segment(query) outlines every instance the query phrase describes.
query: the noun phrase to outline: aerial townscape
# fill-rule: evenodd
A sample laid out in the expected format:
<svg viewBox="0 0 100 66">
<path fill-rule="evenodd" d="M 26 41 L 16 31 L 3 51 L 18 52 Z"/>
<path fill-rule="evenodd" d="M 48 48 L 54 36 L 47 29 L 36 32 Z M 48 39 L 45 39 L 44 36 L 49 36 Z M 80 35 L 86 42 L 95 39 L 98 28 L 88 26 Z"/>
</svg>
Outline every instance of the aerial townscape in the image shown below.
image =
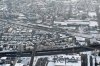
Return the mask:
<svg viewBox="0 0 100 66">
<path fill-rule="evenodd" d="M 0 66 L 100 66 L 100 0 L 0 0 Z"/>
</svg>

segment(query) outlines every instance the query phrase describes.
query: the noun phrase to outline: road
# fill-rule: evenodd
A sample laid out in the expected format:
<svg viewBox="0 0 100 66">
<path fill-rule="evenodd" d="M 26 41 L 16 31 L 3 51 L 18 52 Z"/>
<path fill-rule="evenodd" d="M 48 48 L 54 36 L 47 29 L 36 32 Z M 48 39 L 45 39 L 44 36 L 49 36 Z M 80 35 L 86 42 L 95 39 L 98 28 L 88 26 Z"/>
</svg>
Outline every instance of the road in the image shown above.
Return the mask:
<svg viewBox="0 0 100 66">
<path fill-rule="evenodd" d="M 96 49 L 100 50 L 100 45 L 90 45 L 92 46 L 84 47 L 75 47 L 62 49 L 56 49 L 46 50 L 36 51 L 36 54 L 34 55 L 39 56 L 49 55 L 62 54 L 75 53 L 77 53 L 87 51 L 91 51 Z M 12 57 L 30 57 L 32 53 L 33 52 L 23 52 L 14 51 L 10 52 L 0 52 L 0 57 L 5 57 L 3 56 Z"/>
</svg>

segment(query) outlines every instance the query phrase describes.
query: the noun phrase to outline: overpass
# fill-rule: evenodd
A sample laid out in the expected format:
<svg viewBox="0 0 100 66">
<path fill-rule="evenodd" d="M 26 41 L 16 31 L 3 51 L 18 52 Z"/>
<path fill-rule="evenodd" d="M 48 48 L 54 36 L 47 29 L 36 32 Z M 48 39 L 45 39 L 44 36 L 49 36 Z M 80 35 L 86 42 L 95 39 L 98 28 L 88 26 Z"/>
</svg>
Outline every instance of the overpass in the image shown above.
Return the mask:
<svg viewBox="0 0 100 66">
<path fill-rule="evenodd" d="M 56 49 L 46 50 L 36 51 L 35 57 L 36 56 L 41 56 L 50 55 L 63 54 L 69 54 L 83 52 L 88 51 L 92 51 L 96 49 L 99 50 L 100 50 L 100 45 L 90 45 L 92 46 L 84 47 L 86 46 L 82 47 L 74 47 L 62 49 Z M 31 51 L 25 52 L 12 51 L 6 52 L 1 51 L 0 53 L 0 57 L 6 57 L 4 56 L 9 57 L 31 57 L 32 56 L 32 52 Z"/>
</svg>

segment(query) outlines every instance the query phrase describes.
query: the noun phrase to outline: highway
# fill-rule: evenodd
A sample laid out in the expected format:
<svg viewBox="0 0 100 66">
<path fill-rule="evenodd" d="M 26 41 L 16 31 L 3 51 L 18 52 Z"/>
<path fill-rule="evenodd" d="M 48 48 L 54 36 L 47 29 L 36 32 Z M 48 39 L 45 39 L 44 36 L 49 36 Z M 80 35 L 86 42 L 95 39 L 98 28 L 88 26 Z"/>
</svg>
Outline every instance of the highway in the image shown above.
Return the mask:
<svg viewBox="0 0 100 66">
<path fill-rule="evenodd" d="M 100 45 L 92 45 L 94 46 L 84 47 L 77 47 L 62 49 L 49 50 L 37 51 L 36 52 L 36 56 L 43 55 L 48 55 L 61 54 L 66 54 L 75 52 L 76 53 L 86 51 L 88 51 L 95 50 L 91 48 L 99 49 L 100 47 Z M 54 32 L 59 31 L 59 33 L 62 32 L 67 32 L 63 29 L 57 28 L 52 27 L 39 24 L 28 24 L 13 22 L 12 21 L 8 23 L 11 24 L 18 25 L 30 28 L 34 29 L 33 28 L 37 30 L 42 30 L 50 32 Z M 0 56 L 9 56 L 13 57 L 18 56 L 23 56 L 21 57 L 25 56 L 25 57 L 29 56 L 27 57 L 31 56 L 31 52 L 18 52 L 14 51 L 16 52 L 2 52 L 1 51 Z M 78 36 L 83 37 L 85 36 L 82 36 L 80 33 L 80 35 L 77 33 L 78 34 L 74 33 L 70 33 L 69 31 L 70 34 Z M 90 38 L 86 36 L 85 37 L 86 38 Z M 73 52 L 73 50 L 74 50 L 74 51 Z"/>
<path fill-rule="evenodd" d="M 62 54 L 66 54 L 77 53 L 87 51 L 91 51 L 96 49 L 100 50 L 100 45 L 90 45 L 92 46 L 84 47 L 75 47 L 62 49 L 54 49 L 48 50 L 36 51 L 35 57 L 36 56 L 40 56 L 51 55 Z M 6 57 L 4 56 L 9 57 L 31 57 L 32 52 L 30 51 L 31 52 L 27 51 L 29 52 L 23 52 L 13 51 L 9 52 L 11 51 L 7 52 L 0 52 L 0 57 Z"/>
</svg>

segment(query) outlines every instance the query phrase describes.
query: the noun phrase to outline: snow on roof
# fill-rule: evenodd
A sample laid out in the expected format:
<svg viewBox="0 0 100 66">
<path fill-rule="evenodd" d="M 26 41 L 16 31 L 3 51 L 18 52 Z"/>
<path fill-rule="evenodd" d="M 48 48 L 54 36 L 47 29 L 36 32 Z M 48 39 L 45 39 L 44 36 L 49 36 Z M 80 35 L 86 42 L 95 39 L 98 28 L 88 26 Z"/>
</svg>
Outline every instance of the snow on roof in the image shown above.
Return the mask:
<svg viewBox="0 0 100 66">
<path fill-rule="evenodd" d="M 95 21 L 90 21 L 89 26 L 98 26 L 98 23 Z"/>
<path fill-rule="evenodd" d="M 91 16 L 96 16 L 96 12 L 89 12 L 88 15 Z"/>
<path fill-rule="evenodd" d="M 15 66 L 23 66 L 23 64 L 21 63 L 16 63 Z"/>
<path fill-rule="evenodd" d="M 67 24 L 77 24 L 80 25 L 78 24 L 85 25 L 89 25 L 89 22 L 76 22 L 72 21 L 74 22 L 67 22 Z"/>
<path fill-rule="evenodd" d="M 26 6 L 31 6 L 33 4 L 29 4 Z"/>
<path fill-rule="evenodd" d="M 45 5 L 46 3 L 41 1 L 37 1 L 36 4 L 41 5 Z"/>
<path fill-rule="evenodd" d="M 8 57 L 1 57 L 1 59 L 6 59 Z"/>
<path fill-rule="evenodd" d="M 20 17 L 26 16 L 24 14 L 20 13 L 19 14 Z"/>
<path fill-rule="evenodd" d="M 89 21 L 76 20 L 68 20 L 70 21 L 60 22 L 56 21 L 53 23 L 58 24 L 65 25 L 72 24 L 76 24 L 80 25 L 78 24 L 85 25 L 89 25 Z"/>
<path fill-rule="evenodd" d="M 54 21 L 55 24 L 67 25 L 67 23 L 66 22 L 62 22 Z"/>
<path fill-rule="evenodd" d="M 32 32 L 31 28 L 29 31 L 30 32 Z"/>
<path fill-rule="evenodd" d="M 6 11 L 6 7 L 0 7 L 0 10 L 4 10 L 5 9 Z"/>
<path fill-rule="evenodd" d="M 2 64 L 4 65 L 0 65 L 1 66 L 10 66 L 10 64 Z"/>
<path fill-rule="evenodd" d="M 100 57 L 98 55 L 97 57 L 96 60 L 97 58 L 97 63 L 99 63 L 100 61 Z"/>
<path fill-rule="evenodd" d="M 71 19 L 73 20 L 66 20 L 69 22 L 90 22 L 87 20 L 77 20 Z"/>
<path fill-rule="evenodd" d="M 76 36 L 76 40 L 80 41 L 84 41 L 86 39 L 81 37 Z"/>
<path fill-rule="evenodd" d="M 53 62 L 49 62 L 47 66 L 55 66 L 55 63 Z"/>
</svg>

